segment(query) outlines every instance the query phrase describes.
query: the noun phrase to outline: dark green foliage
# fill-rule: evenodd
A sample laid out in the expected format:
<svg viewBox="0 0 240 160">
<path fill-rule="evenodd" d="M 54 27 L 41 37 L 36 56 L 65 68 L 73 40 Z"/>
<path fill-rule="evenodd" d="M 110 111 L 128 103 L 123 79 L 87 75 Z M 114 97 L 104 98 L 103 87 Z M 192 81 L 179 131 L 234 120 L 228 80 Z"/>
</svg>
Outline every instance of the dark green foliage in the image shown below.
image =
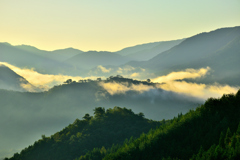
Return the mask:
<svg viewBox="0 0 240 160">
<path fill-rule="evenodd" d="M 94 114 L 95 118 L 99 119 L 103 117 L 104 117 L 105 113 L 105 109 L 106 108 L 98 107 L 94 109 Z"/>
<path fill-rule="evenodd" d="M 86 115 L 82 118 L 88 121 L 92 118 L 89 114 L 84 114 Z"/>
<path fill-rule="evenodd" d="M 154 121 L 143 118 L 142 114 L 135 114 L 130 110 L 125 108 L 115 107 L 112 109 L 107 109 L 105 112 L 105 109 L 101 107 L 94 108 L 94 117 L 92 117 L 88 114 L 84 115 L 83 120 L 76 119 L 73 124 L 70 124 L 69 126 L 49 137 L 42 135 L 42 139 L 37 141 L 31 146 L 21 151 L 21 153 L 13 156 L 10 160 L 18 160 L 22 159 L 27 160 L 62 160 L 71 160 L 87 153 L 91 151 L 96 154 L 94 157 L 101 157 L 101 155 L 105 155 L 107 151 L 106 148 L 110 148 L 114 144 L 122 144 L 126 138 L 134 137 L 138 137 L 141 133 L 149 131 L 151 128 L 155 128 L 162 123 Z M 111 151 L 115 151 L 117 149 L 111 149 Z"/>
<path fill-rule="evenodd" d="M 224 147 L 225 146 L 224 141 L 224 136 L 223 132 L 221 132 L 219 142 L 219 146 Z"/>
<path fill-rule="evenodd" d="M 212 145 L 209 150 L 203 151 L 204 150 L 200 149 L 197 155 L 192 157 L 191 160 L 203 160 L 207 159 L 216 160 L 224 159 L 235 160 L 239 160 L 240 158 L 240 144 L 239 142 L 240 138 L 240 134 L 236 134 L 237 132 L 232 135 L 234 136 L 230 136 L 230 132 L 229 127 L 228 129 L 225 136 L 228 139 L 224 146 L 222 146 L 221 142 L 222 144 L 221 140 L 219 140 L 219 144 L 217 145 Z M 220 139 L 223 137 L 221 135 Z"/>
<path fill-rule="evenodd" d="M 239 122 L 238 128 L 236 132 L 236 134 L 240 135 L 240 124 Z"/>
<path fill-rule="evenodd" d="M 232 94 L 224 95 L 219 99 L 209 98 L 204 105 L 199 106 L 195 111 L 191 110 L 186 115 L 180 114 L 169 121 L 163 121 L 159 123 L 145 119 L 143 113 L 135 114 L 132 111 L 125 108 L 116 107 L 106 110 L 100 107 L 94 109 L 94 117 L 88 120 L 77 120 L 66 128 L 50 137 L 43 136 L 41 140 L 37 141 L 34 145 L 27 148 L 19 154 L 17 152 L 11 159 L 64 159 L 87 160 L 98 160 L 102 159 L 107 160 L 121 159 L 125 160 L 144 159 L 148 160 L 161 159 L 169 160 L 190 159 L 196 160 L 203 159 L 240 159 L 240 137 L 239 133 L 240 119 L 240 89 L 236 95 Z M 150 129 L 157 125 L 160 126 L 155 129 Z"/>
<path fill-rule="evenodd" d="M 230 141 L 231 143 L 231 138 L 232 134 L 229 128 L 228 127 L 226 135 L 224 140 L 225 146 L 229 145 Z"/>
<path fill-rule="evenodd" d="M 231 131 L 235 131 L 239 129 L 240 115 L 240 99 L 239 92 L 235 95 L 231 94 L 222 96 L 222 98 L 218 99 L 211 98 L 207 100 L 205 104 L 199 107 L 194 111 L 190 110 L 187 114 L 176 117 L 169 123 L 161 126 L 157 130 L 152 130 L 147 134 L 143 134 L 137 139 L 130 143 L 125 143 L 116 151 L 107 153 L 103 160 L 114 159 L 147 159 L 191 159 L 209 159 L 209 157 L 215 157 L 211 159 L 239 159 L 240 154 L 239 143 L 239 134 L 233 134 L 233 137 Z"/>
</svg>

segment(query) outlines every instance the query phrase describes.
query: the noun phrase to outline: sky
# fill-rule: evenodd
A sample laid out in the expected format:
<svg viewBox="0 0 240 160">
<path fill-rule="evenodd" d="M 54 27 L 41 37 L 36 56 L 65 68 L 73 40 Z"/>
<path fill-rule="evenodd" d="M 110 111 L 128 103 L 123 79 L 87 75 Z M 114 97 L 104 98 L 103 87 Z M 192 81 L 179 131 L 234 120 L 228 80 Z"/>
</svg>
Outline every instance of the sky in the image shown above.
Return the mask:
<svg viewBox="0 0 240 160">
<path fill-rule="evenodd" d="M 56 0 L 36 0 L 32 1 L 28 0 L 0 0 L 0 42 L 8 42 L 13 45 L 20 45 L 22 44 L 31 45 L 44 50 L 52 50 L 71 47 L 86 51 L 91 50 L 104 51 L 116 51 L 126 47 L 144 43 L 172 40 L 186 38 L 202 32 L 206 32 L 220 28 L 238 26 L 240 25 L 240 0 L 203 0 L 199 1 L 187 0 L 130 0 Z"/>
</svg>

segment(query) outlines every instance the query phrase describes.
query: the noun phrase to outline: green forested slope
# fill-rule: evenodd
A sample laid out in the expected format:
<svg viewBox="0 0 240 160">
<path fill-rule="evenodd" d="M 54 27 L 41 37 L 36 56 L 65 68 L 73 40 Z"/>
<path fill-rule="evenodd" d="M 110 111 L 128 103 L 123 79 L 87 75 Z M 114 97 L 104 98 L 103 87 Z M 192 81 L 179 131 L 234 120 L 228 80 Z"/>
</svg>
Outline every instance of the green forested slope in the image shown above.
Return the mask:
<svg viewBox="0 0 240 160">
<path fill-rule="evenodd" d="M 186 115 L 177 117 L 173 119 L 170 124 L 161 126 L 157 130 L 152 131 L 145 135 L 141 135 L 141 137 L 130 143 L 125 144 L 115 152 L 110 153 L 105 156 L 104 159 L 139 159 L 160 159 L 164 158 L 175 159 L 190 159 L 193 155 L 198 153 L 199 149 L 207 150 L 213 145 L 219 143 L 219 138 L 221 138 L 221 133 L 225 135 L 229 127 L 230 131 L 236 131 L 238 127 L 240 120 L 240 91 L 235 95 L 231 94 L 227 95 L 223 95 L 223 97 L 219 99 L 215 99 L 211 98 L 207 100 L 205 104 L 196 109 L 196 111 L 189 111 Z M 240 155 L 240 150 L 239 146 L 236 151 L 236 157 Z M 237 142 L 235 143 L 239 144 L 239 136 L 235 136 Z M 227 143 L 231 143 L 231 139 L 229 139 Z M 225 148 L 231 144 L 226 144 L 227 145 Z"/>
<path fill-rule="evenodd" d="M 191 160 L 201 160 L 210 159 L 215 160 L 224 159 L 228 159 L 239 160 L 240 158 L 240 122 L 237 131 L 234 133 L 233 134 L 229 128 L 228 128 L 226 133 L 225 135 L 222 131 L 220 136 L 218 145 L 214 144 L 206 151 L 204 151 L 202 147 L 200 149 L 198 153 L 191 158 Z"/>
<path fill-rule="evenodd" d="M 138 160 L 143 159 L 208 159 L 239 159 L 240 155 L 240 115 L 240 90 L 235 94 L 224 95 L 219 99 L 210 98 L 202 105 L 195 110 L 191 110 L 185 115 L 180 114 L 169 121 L 154 122 L 143 118 L 142 112 L 136 115 L 132 111 L 125 108 L 116 107 L 106 111 L 101 107 L 95 108 L 93 118 L 87 114 L 82 118 L 85 120 L 77 120 L 66 128 L 50 137 L 42 136 L 42 139 L 38 141 L 33 145 L 24 150 L 19 154 L 14 155 L 10 160 L 31 159 L 61 159 L 92 160 L 99 159 L 110 160 L 119 159 L 130 160 L 134 159 Z"/>
<path fill-rule="evenodd" d="M 122 144 L 126 138 L 134 137 L 138 137 L 141 133 L 149 131 L 151 128 L 155 128 L 162 123 L 154 121 L 145 119 L 143 113 L 135 114 L 132 111 L 125 108 L 115 107 L 112 109 L 107 109 L 105 112 L 105 108 L 99 107 L 94 109 L 94 118 L 88 114 L 84 115 L 83 120 L 76 119 L 74 123 L 69 125 L 69 126 L 49 137 L 42 135 L 42 139 L 38 140 L 34 144 L 23 150 L 22 150 L 20 154 L 16 154 L 10 159 L 13 160 L 61 160 L 70 160 L 85 154 L 90 150 L 91 150 L 95 147 L 103 147 L 108 148 L 112 146 L 112 144 Z"/>
<path fill-rule="evenodd" d="M 210 159 L 240 159 L 240 124 L 239 126 L 240 118 L 240 89 L 236 95 L 231 94 L 222 96 L 224 97 L 217 99 L 209 98 L 205 104 L 197 108 L 196 111 L 191 110 L 187 114 L 176 117 L 166 124 L 161 126 L 157 130 L 152 130 L 147 134 L 143 134 L 135 140 L 131 139 L 127 141 L 121 146 L 113 146 L 112 148 L 105 151 L 101 148 L 97 148 L 83 156 L 79 157 L 78 160 L 101 159 L 109 160 L 118 159 L 130 160 L 149 159 L 207 159 L 211 157 Z M 231 135 L 230 131 L 237 132 Z"/>
</svg>

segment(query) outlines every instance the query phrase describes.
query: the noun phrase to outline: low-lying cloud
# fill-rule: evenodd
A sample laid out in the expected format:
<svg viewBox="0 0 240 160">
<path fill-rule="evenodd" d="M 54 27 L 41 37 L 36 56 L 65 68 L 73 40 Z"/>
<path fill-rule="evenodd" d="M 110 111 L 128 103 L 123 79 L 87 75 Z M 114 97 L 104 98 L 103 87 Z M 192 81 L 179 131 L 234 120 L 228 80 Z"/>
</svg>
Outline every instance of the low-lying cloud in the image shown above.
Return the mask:
<svg viewBox="0 0 240 160">
<path fill-rule="evenodd" d="M 76 76 L 76 77 L 64 75 L 59 75 L 43 74 L 39 73 L 33 69 L 24 68 L 20 68 L 5 62 L 0 62 L 0 65 L 5 65 L 19 75 L 23 77 L 31 84 L 43 90 L 47 90 L 55 85 L 57 85 L 61 84 L 67 80 L 67 79 L 71 79 L 74 81 L 78 81 L 81 79 L 95 79 L 99 77 L 84 77 Z M 21 86 L 29 91 L 34 91 L 34 90 L 33 86 L 24 84 Z"/>
<path fill-rule="evenodd" d="M 127 65 L 119 67 L 105 67 L 101 65 L 100 65 L 93 69 L 88 72 L 88 75 L 90 75 L 98 77 L 104 75 L 106 77 L 112 76 L 115 75 L 122 75 L 123 77 L 134 78 L 141 79 L 145 79 L 149 78 L 150 74 L 152 77 L 152 74 L 147 71 L 146 70 L 146 69 L 139 67 L 133 67 L 129 65 Z"/>
<path fill-rule="evenodd" d="M 96 68 L 100 69 L 103 73 L 109 73 L 111 70 L 111 68 L 108 69 L 104 67 L 101 65 L 100 65 Z"/>
<path fill-rule="evenodd" d="M 160 83 L 154 87 L 152 86 L 142 84 L 138 85 L 132 84 L 130 85 L 126 83 L 116 83 L 118 82 L 105 83 L 101 82 L 100 84 L 108 93 L 112 95 L 117 94 L 123 94 L 129 91 L 136 91 L 142 93 L 150 90 L 151 89 L 161 89 L 187 95 L 189 96 L 193 96 L 198 98 L 205 99 L 209 97 L 220 97 L 224 94 L 235 93 L 238 91 L 239 87 L 234 87 L 227 85 L 221 85 L 216 83 L 212 84 L 204 84 L 200 83 L 188 82 L 184 81 L 184 79 L 192 79 L 201 78 L 207 75 L 211 69 L 208 67 L 204 68 L 196 69 L 188 69 L 181 71 L 176 72 L 172 72 L 167 75 L 161 76 L 151 79 L 151 81 L 155 83 Z M 4 65 L 8 67 L 16 73 L 21 76 L 25 78 L 30 84 L 22 83 L 21 86 L 26 90 L 32 92 L 36 91 L 36 87 L 41 89 L 42 91 L 47 90 L 56 85 L 62 84 L 64 82 L 68 79 L 72 79 L 74 81 L 78 81 L 82 79 L 96 79 L 100 77 L 98 76 L 82 77 L 78 76 L 74 77 L 65 75 L 59 75 L 43 74 L 39 73 L 33 69 L 24 68 L 20 68 L 5 62 L 0 62 L 0 65 Z M 118 73 L 130 73 L 127 77 L 132 78 L 137 78 L 141 76 L 140 72 L 145 72 L 145 69 L 139 68 L 137 69 L 130 66 L 126 66 L 121 68 L 119 67 L 117 70 Z M 97 66 L 101 71 L 107 73 L 113 70 L 110 68 L 106 68 L 102 66 Z M 105 78 L 104 76 L 100 78 Z M 139 72 L 132 72 L 137 71 Z"/>
<path fill-rule="evenodd" d="M 172 81 L 176 80 L 189 79 L 193 79 L 201 77 L 206 75 L 207 73 L 210 69 L 209 67 L 205 68 L 202 68 L 197 70 L 193 69 L 187 69 L 183 71 L 176 72 L 172 72 L 165 76 L 162 76 L 152 79 L 152 82 L 160 83 Z"/>
<path fill-rule="evenodd" d="M 154 86 L 145 85 L 143 84 L 137 85 L 131 84 L 133 85 L 128 85 L 128 83 L 119 83 L 115 82 L 107 83 L 100 83 L 100 84 L 110 95 L 119 94 L 124 94 L 128 91 L 136 91 L 141 93 L 156 89 L 161 89 L 181 94 L 188 96 L 199 98 L 204 100 L 210 97 L 216 97 L 216 98 L 220 97 L 224 94 L 235 93 L 238 91 L 239 87 L 234 87 L 227 85 L 221 85 L 217 83 L 212 84 L 208 84 L 189 82 L 184 81 L 184 79 L 192 79 L 201 78 L 207 75 L 211 69 L 208 67 L 204 68 L 196 69 L 188 69 L 181 71 L 176 72 L 172 72 L 167 75 L 161 76 L 151 79 L 151 81 L 158 84 Z M 131 78 L 139 76 L 139 73 L 134 73 L 129 77 Z"/>
<path fill-rule="evenodd" d="M 124 94 L 128 91 L 136 91 L 140 93 L 142 93 L 146 91 L 150 91 L 148 90 L 153 89 L 155 88 L 152 86 L 145 85 L 141 84 L 137 85 L 133 84 L 130 85 L 126 82 L 122 83 L 112 82 L 106 83 L 102 82 L 98 84 L 103 87 L 110 95 L 119 94 Z"/>
<path fill-rule="evenodd" d="M 238 91 L 239 87 L 232 87 L 228 85 L 222 85 L 215 83 L 211 85 L 201 84 L 183 81 L 178 81 L 176 80 L 190 79 L 194 79 L 202 77 L 206 75 L 210 69 L 209 67 L 205 68 L 202 68 L 197 70 L 193 69 L 187 69 L 183 71 L 175 72 L 171 72 L 170 74 L 152 79 L 152 82 L 163 83 L 158 85 L 159 88 L 169 91 L 171 91 L 191 96 L 197 97 L 202 99 L 206 99 L 210 97 L 220 97 L 224 94 L 235 93 Z"/>
<path fill-rule="evenodd" d="M 228 86 L 230 85 L 221 85 L 217 84 L 209 85 L 203 84 L 191 83 L 183 81 L 170 81 L 163 84 L 159 85 L 159 88 L 169 91 L 171 91 L 187 95 L 197 97 L 202 99 L 206 99 L 210 97 L 220 97 L 224 94 L 235 93 L 237 92 L 239 88 Z"/>
</svg>

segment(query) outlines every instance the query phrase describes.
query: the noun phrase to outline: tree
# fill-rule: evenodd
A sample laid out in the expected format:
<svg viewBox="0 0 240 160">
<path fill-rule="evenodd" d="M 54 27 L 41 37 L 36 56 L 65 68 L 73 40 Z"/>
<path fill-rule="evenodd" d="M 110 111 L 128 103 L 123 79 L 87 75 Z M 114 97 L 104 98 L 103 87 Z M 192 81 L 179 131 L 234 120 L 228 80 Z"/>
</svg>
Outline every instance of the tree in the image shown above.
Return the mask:
<svg viewBox="0 0 240 160">
<path fill-rule="evenodd" d="M 97 107 L 93 110 L 94 112 L 94 114 L 96 118 L 100 118 L 103 117 L 104 113 L 105 115 L 105 108 L 101 107 Z"/>
<path fill-rule="evenodd" d="M 237 142 L 237 139 L 235 133 L 234 134 L 232 138 L 231 147 L 233 147 L 234 148 Z"/>
<path fill-rule="evenodd" d="M 97 78 L 97 81 L 101 81 L 101 78 Z"/>
<path fill-rule="evenodd" d="M 145 115 L 141 112 L 137 115 L 143 118 L 144 116 Z"/>
<path fill-rule="evenodd" d="M 85 117 L 84 115 L 83 119 L 88 121 L 89 120 L 92 118 L 89 114 L 85 114 Z"/>
<path fill-rule="evenodd" d="M 224 146 L 224 136 L 223 132 L 221 132 L 219 142 L 219 146 L 223 148 L 224 148 L 225 144 Z"/>
<path fill-rule="evenodd" d="M 45 140 L 46 138 L 46 136 L 45 135 L 41 135 L 42 139 Z"/>
<path fill-rule="evenodd" d="M 64 82 L 64 83 L 68 84 L 72 83 L 72 79 L 69 79 Z"/>
<path fill-rule="evenodd" d="M 152 81 L 149 79 L 147 79 L 147 82 L 150 83 Z"/>
<path fill-rule="evenodd" d="M 240 124 L 239 122 L 238 128 L 236 132 L 237 135 L 240 135 Z"/>
<path fill-rule="evenodd" d="M 230 144 L 231 139 L 229 138 L 233 135 L 232 134 L 229 128 L 228 127 L 227 131 L 224 141 L 226 146 L 228 146 L 229 142 Z"/>
</svg>

